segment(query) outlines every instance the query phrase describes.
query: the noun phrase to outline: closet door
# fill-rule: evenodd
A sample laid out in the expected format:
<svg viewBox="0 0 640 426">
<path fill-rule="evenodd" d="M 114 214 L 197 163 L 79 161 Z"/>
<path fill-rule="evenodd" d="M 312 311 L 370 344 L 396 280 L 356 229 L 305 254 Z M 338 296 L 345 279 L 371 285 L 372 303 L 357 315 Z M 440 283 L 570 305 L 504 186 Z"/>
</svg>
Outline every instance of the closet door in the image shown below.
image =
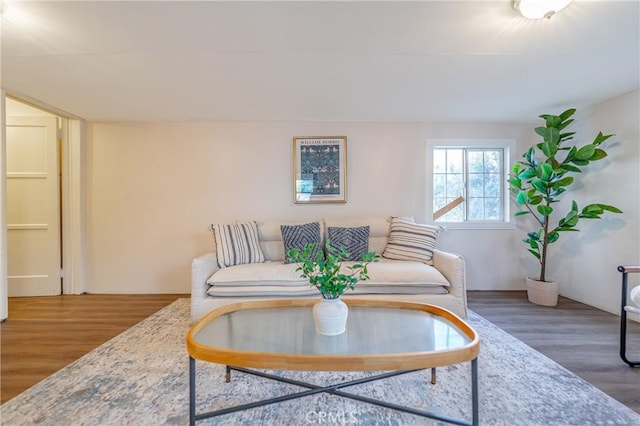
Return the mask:
<svg viewBox="0 0 640 426">
<path fill-rule="evenodd" d="M 10 297 L 23 296 L 61 295 L 61 279 L 60 209 L 59 160 L 57 119 L 53 117 L 7 117 L 6 128 L 7 196 L 7 251 L 8 293 Z"/>
</svg>

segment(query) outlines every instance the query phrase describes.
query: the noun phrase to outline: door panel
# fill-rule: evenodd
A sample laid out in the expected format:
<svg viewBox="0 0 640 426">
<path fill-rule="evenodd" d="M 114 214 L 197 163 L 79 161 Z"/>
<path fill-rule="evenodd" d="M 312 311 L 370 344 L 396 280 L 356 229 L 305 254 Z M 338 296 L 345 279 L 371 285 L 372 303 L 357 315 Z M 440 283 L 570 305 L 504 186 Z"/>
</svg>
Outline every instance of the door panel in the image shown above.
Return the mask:
<svg viewBox="0 0 640 426">
<path fill-rule="evenodd" d="M 59 272 L 60 268 L 60 230 L 57 122 L 55 117 L 7 117 L 6 129 L 7 193 L 7 224 L 8 292 L 9 296 L 32 296 L 57 295 L 61 293 Z"/>
</svg>

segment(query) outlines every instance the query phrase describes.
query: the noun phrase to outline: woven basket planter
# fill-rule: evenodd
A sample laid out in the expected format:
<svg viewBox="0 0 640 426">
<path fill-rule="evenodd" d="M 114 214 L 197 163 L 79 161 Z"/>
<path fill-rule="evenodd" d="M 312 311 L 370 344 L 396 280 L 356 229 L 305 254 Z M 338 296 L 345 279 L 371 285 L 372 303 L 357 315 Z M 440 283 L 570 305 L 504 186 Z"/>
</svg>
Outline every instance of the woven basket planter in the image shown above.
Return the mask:
<svg viewBox="0 0 640 426">
<path fill-rule="evenodd" d="M 532 303 L 544 306 L 557 306 L 559 291 L 559 283 L 555 281 L 545 282 L 538 281 L 527 277 L 526 284 L 528 299 Z"/>
</svg>

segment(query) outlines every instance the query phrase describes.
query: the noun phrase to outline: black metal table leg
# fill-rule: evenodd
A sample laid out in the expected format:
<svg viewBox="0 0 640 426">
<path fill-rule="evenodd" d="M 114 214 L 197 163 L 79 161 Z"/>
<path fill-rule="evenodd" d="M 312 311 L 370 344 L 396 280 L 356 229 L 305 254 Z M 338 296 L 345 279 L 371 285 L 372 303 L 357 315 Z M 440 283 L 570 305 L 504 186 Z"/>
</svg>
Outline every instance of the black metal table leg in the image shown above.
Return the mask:
<svg viewBox="0 0 640 426">
<path fill-rule="evenodd" d="M 472 425 L 479 425 L 479 408 L 478 385 L 478 373 L 477 358 L 471 361 L 472 397 Z"/>
<path fill-rule="evenodd" d="M 189 393 L 190 391 L 189 400 L 189 422 L 190 426 L 195 426 L 196 419 L 195 416 L 195 384 L 196 386 L 195 379 L 195 359 L 190 356 L 189 359 Z"/>
</svg>

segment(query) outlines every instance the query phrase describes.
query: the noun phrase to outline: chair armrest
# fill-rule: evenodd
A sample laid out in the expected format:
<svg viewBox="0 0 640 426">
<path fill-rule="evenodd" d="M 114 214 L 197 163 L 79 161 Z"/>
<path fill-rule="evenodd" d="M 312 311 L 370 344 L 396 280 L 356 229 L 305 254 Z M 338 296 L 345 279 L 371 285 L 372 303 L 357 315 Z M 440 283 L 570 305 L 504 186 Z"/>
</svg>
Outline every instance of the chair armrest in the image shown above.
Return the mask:
<svg viewBox="0 0 640 426">
<path fill-rule="evenodd" d="M 217 263 L 217 255 L 214 253 L 209 253 L 196 258 L 192 262 L 192 275 L 191 302 L 192 310 L 193 312 L 193 307 L 199 305 L 207 296 L 207 291 L 209 286 L 207 283 L 208 278 L 216 271 L 220 269 Z"/>
<path fill-rule="evenodd" d="M 464 309 L 467 310 L 466 285 L 466 274 L 464 258 L 460 255 L 439 250 L 434 250 L 432 259 L 434 267 L 443 274 L 450 284 L 449 291 L 452 295 L 462 299 L 464 303 Z"/>
</svg>

